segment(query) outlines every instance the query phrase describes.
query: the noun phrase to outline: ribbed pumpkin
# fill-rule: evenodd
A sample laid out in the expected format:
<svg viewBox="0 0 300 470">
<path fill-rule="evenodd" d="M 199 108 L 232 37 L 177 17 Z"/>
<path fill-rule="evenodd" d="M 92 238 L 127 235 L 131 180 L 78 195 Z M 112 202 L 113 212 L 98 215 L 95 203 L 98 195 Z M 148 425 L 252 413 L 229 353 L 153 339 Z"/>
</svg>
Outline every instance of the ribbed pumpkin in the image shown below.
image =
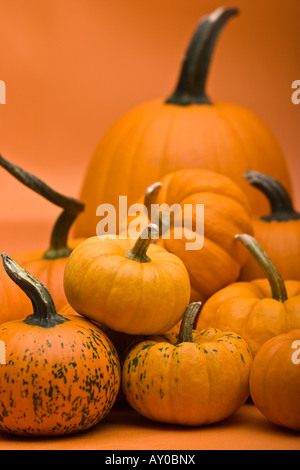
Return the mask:
<svg viewBox="0 0 300 470">
<path fill-rule="evenodd" d="M 122 371 L 122 388 L 129 403 L 134 409 L 147 418 L 159 422 L 193 426 L 209 424 L 225 419 L 234 413 L 242 406 L 249 396 L 249 379 L 252 362 L 251 352 L 245 341 L 239 336 L 231 332 L 224 332 L 213 329 L 198 331 L 192 330 L 192 326 L 199 309 L 199 303 L 191 303 L 184 314 L 178 341 L 175 345 L 168 342 L 159 342 L 151 339 L 141 342 L 130 350 L 125 360 Z"/>
<path fill-rule="evenodd" d="M 213 102 L 207 95 L 205 90 L 207 77 L 216 40 L 227 21 L 239 12 L 236 8 L 220 8 L 202 19 L 195 32 L 185 55 L 178 83 L 174 93 L 167 99 L 152 100 L 136 107 L 118 119 L 102 138 L 92 157 L 86 172 L 80 196 L 86 207 L 75 223 L 75 236 L 80 237 L 94 236 L 97 223 L 96 209 L 100 204 L 107 203 L 118 209 L 120 195 L 128 196 L 128 205 L 133 204 L 149 185 L 171 172 L 184 168 L 205 168 L 225 174 L 237 182 L 248 195 L 254 213 L 263 214 L 267 209 L 267 203 L 264 197 L 248 185 L 243 179 L 243 174 L 246 170 L 253 169 L 272 175 L 279 180 L 290 190 L 290 180 L 285 159 L 277 141 L 265 123 L 251 111 L 239 105 L 225 102 Z"/>
<path fill-rule="evenodd" d="M 264 415 L 270 421 L 280 426 L 295 430 L 300 431 L 300 329 L 281 335 L 277 336 L 271 339 L 264 344 L 258 353 L 254 361 L 250 377 L 250 387 L 251 397 L 255 405 Z"/>
<path fill-rule="evenodd" d="M 147 216 L 155 223 L 157 219 L 160 226 L 160 238 L 157 244 L 180 258 L 184 263 L 189 273 L 191 285 L 191 301 L 204 301 L 217 291 L 238 279 L 241 268 L 245 263 L 248 257 L 248 252 L 233 239 L 236 233 L 253 233 L 250 206 L 246 196 L 237 184 L 228 177 L 212 171 L 203 169 L 185 169 L 168 174 L 157 183 L 150 186 L 146 191 L 144 201 L 145 210 L 137 219 L 141 222 L 142 227 L 148 223 Z M 125 235 L 130 232 L 131 224 L 135 225 L 133 216 L 126 219 L 128 230 L 121 232 Z M 197 210 L 200 205 L 204 206 L 204 217 L 201 221 L 201 211 Z M 199 240 L 199 246 L 187 246 L 197 240 L 196 235 Z M 204 239 L 202 232 L 203 228 L 201 224 L 204 220 Z"/>
<path fill-rule="evenodd" d="M 152 237 L 158 233 L 158 228 L 150 223 L 137 240 L 120 238 L 115 236 L 91 237 L 77 246 L 70 256 L 65 268 L 64 281 L 64 286 L 67 299 L 76 312 L 115 331 L 135 335 L 147 335 L 164 333 L 175 325 L 181 319 L 182 314 L 189 302 L 190 294 L 190 285 L 189 276 L 183 263 L 178 257 L 151 243 Z"/>
<path fill-rule="evenodd" d="M 58 193 L 38 178 L 0 156 L 0 165 L 23 184 L 54 204 L 63 209 L 54 226 L 51 236 L 50 247 L 46 250 L 35 250 L 13 254 L 13 258 L 24 268 L 41 281 L 49 290 L 57 309 L 62 308 L 67 302 L 64 291 L 63 284 L 63 276 L 66 263 L 69 255 L 72 251 L 83 239 L 73 239 L 68 244 L 69 231 L 74 221 L 78 215 L 84 208 L 84 204 L 77 200 Z M 0 299 L 0 322 L 25 318 L 31 311 L 31 306 L 28 300 L 10 279 L 9 280 L 1 265 L 0 270 L 0 288 L 3 294 Z M 19 297 L 23 298 L 22 308 L 19 308 Z"/>
<path fill-rule="evenodd" d="M 244 176 L 248 182 L 266 196 L 271 208 L 270 213 L 261 217 L 254 217 L 253 222 L 254 235 L 256 239 L 268 254 L 280 272 L 283 279 L 288 280 L 292 279 L 300 281 L 300 263 L 294 261 L 300 255 L 300 213 L 295 210 L 290 196 L 280 182 L 270 176 L 256 171 L 248 171 Z M 252 257 L 249 257 L 241 272 L 240 280 L 250 280 L 260 278 L 263 276 L 262 270 Z"/>
<path fill-rule="evenodd" d="M 252 254 L 263 270 L 267 278 L 245 282 L 237 282 L 227 286 L 216 293 L 207 300 L 197 321 L 196 327 L 199 331 L 204 328 L 213 327 L 224 330 L 230 329 L 243 337 L 250 346 L 254 357 L 263 344 L 273 337 L 300 328 L 300 282 L 291 280 L 284 281 L 275 265 L 255 239 L 249 235 L 244 234 L 235 236 Z"/>
<path fill-rule="evenodd" d="M 87 320 L 76 316 L 64 317 L 57 312 L 51 297 L 45 286 L 5 254 L 2 254 L 3 262 L 7 273 L 28 296 L 32 302 L 33 313 L 24 320 L 5 323 L 0 326 L 0 340 L 5 346 L 5 359 L 0 366 L 0 430 L 26 436 L 58 435 L 72 433 L 84 430 L 100 422 L 108 414 L 116 399 L 120 385 L 120 363 L 114 346 L 102 330 Z"/>
</svg>

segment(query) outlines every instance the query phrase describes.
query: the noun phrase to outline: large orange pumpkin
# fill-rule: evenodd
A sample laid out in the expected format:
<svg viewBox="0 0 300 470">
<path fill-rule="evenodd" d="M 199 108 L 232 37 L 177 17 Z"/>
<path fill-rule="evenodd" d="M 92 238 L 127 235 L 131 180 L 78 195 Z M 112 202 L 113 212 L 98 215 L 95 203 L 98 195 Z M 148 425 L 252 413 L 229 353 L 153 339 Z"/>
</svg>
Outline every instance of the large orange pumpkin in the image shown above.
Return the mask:
<svg viewBox="0 0 300 470">
<path fill-rule="evenodd" d="M 250 207 L 248 199 L 238 185 L 226 176 L 206 169 L 184 169 L 169 174 L 162 178 L 159 183 L 151 185 L 146 191 L 144 201 L 144 211 L 136 219 L 142 226 L 148 223 L 147 215 L 153 223 L 159 223 L 161 229 L 160 238 L 157 244 L 180 258 L 184 263 L 189 273 L 191 285 L 191 301 L 204 301 L 215 292 L 238 279 L 241 268 L 248 258 L 248 254 L 240 244 L 234 240 L 234 234 L 243 232 L 252 234 L 252 224 Z M 128 230 L 123 230 L 124 235 L 130 232 L 131 224 L 135 225 L 135 216 L 126 218 Z M 204 208 L 204 219 L 200 210 L 202 204 Z M 198 237 L 199 246 L 195 245 Z"/>
<path fill-rule="evenodd" d="M 32 303 L 33 313 L 21 321 L 11 321 L 0 326 L 0 341 L 6 346 L 0 367 L 0 430 L 26 436 L 56 435 L 73 433 L 87 429 L 101 421 L 111 409 L 117 397 L 120 385 L 120 363 L 114 346 L 102 330 L 90 322 L 78 316 L 63 317 L 56 309 L 49 292 L 42 283 L 31 275 L 5 254 L 1 254 L 6 272 L 28 296 Z"/>
<path fill-rule="evenodd" d="M 194 426 L 209 424 L 225 419 L 239 409 L 249 397 L 249 379 L 252 363 L 252 354 L 246 342 L 239 336 L 230 331 L 224 332 L 214 329 L 207 329 L 200 332 L 192 329 L 195 317 L 200 307 L 199 303 L 191 303 L 184 313 L 179 337 L 176 344 L 150 338 L 134 346 L 127 354 L 122 371 L 122 389 L 130 405 L 141 414 L 151 420 L 167 423 Z"/>
<path fill-rule="evenodd" d="M 214 294 L 207 300 L 197 321 L 196 327 L 199 331 L 204 328 L 213 327 L 224 330 L 230 329 L 240 335 L 246 340 L 255 356 L 263 344 L 273 337 L 300 328 L 300 282 L 291 280 L 284 281 L 275 265 L 264 250 L 251 235 L 237 235 L 238 240 L 242 242 L 253 255 L 264 271 L 266 279 L 259 279 L 247 282 L 237 282 L 229 285 Z"/>
<path fill-rule="evenodd" d="M 69 231 L 74 221 L 78 215 L 84 208 L 84 204 L 77 200 L 58 193 L 38 178 L 0 156 L 0 165 L 22 183 L 49 201 L 63 209 L 55 224 L 51 234 L 50 247 L 46 250 L 36 250 L 18 253 L 13 254 L 14 259 L 24 268 L 30 272 L 42 282 L 50 292 L 57 309 L 62 308 L 67 302 L 63 287 L 63 276 L 66 263 L 69 256 L 72 251 L 83 239 L 73 239 L 68 244 Z M 2 266 L 0 268 L 0 288 L 4 294 L 0 299 L 0 323 L 4 321 L 19 319 L 21 314 L 23 318 L 30 313 L 30 303 L 26 297 L 7 277 Z M 18 298 L 23 299 L 22 308 L 19 308 L 19 303 Z"/>
<path fill-rule="evenodd" d="M 295 258 L 300 255 L 300 213 L 295 210 L 290 196 L 281 183 L 272 177 L 256 171 L 248 171 L 244 176 L 247 181 L 265 195 L 270 205 L 270 212 L 261 217 L 253 217 L 253 223 L 254 235 L 256 239 L 268 254 L 280 272 L 281 276 L 286 280 L 300 280 L 300 263 L 295 262 Z M 251 280 L 263 277 L 263 272 L 259 266 L 252 257 L 249 257 L 241 272 L 240 280 Z"/>
<path fill-rule="evenodd" d="M 262 214 L 267 210 L 267 203 L 264 197 L 247 184 L 243 179 L 243 174 L 246 170 L 253 169 L 270 174 L 278 179 L 290 190 L 290 180 L 285 159 L 277 141 L 265 123 L 251 111 L 239 105 L 225 102 L 214 102 L 206 95 L 205 86 L 215 42 L 223 27 L 238 11 L 234 8 L 220 8 L 202 19 L 193 36 L 185 57 L 177 87 L 172 95 L 167 99 L 158 99 L 139 105 L 118 119 L 103 137 L 95 151 L 87 169 L 82 188 L 80 198 L 86 205 L 85 211 L 79 217 L 75 224 L 75 235 L 80 237 L 94 236 L 97 223 L 96 209 L 101 204 L 111 204 L 118 210 L 119 204 L 118 195 L 128 196 L 128 205 L 133 204 L 150 184 L 160 180 L 162 176 L 182 168 L 207 168 L 229 176 L 240 185 L 249 197 L 253 211 Z"/>
<path fill-rule="evenodd" d="M 277 425 L 300 431 L 300 328 L 275 337 L 266 342 L 261 348 L 254 360 L 250 376 L 250 389 L 251 397 L 255 405 L 264 415 L 269 420 Z"/>
<path fill-rule="evenodd" d="M 116 236 L 92 237 L 84 241 L 76 247 L 70 256 L 65 268 L 64 279 L 64 286 L 67 299 L 76 312 L 113 330 L 134 335 L 148 335 L 164 333 L 174 326 L 181 318 L 184 310 L 189 303 L 190 293 L 190 285 L 189 276 L 183 263 L 178 257 L 151 243 L 151 239 L 158 231 L 157 227 L 150 224 L 136 241 L 130 238 L 124 239 Z"/>
</svg>

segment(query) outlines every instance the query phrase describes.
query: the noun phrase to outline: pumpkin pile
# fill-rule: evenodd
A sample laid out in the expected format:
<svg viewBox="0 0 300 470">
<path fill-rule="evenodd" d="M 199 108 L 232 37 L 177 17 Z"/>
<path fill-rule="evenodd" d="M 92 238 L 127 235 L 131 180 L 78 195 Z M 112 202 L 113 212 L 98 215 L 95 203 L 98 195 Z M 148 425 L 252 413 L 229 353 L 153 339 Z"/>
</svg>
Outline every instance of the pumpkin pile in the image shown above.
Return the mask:
<svg viewBox="0 0 300 470">
<path fill-rule="evenodd" d="M 41 252 L 16 253 L 10 258 L 3 249 L 0 273 L 0 344 L 5 346 L 5 354 L 0 353 L 0 431 L 27 436 L 62 435 L 83 431 L 99 423 L 122 401 L 148 419 L 156 422 L 195 427 L 219 422 L 237 412 L 249 398 L 268 420 L 282 427 L 300 431 L 300 270 L 295 258 L 298 253 L 300 216 L 294 208 L 287 164 L 276 139 L 262 121 L 250 111 L 234 104 L 213 102 L 206 92 L 206 82 L 216 40 L 227 21 L 239 12 L 234 8 L 221 8 L 203 18 L 191 39 L 176 88 L 168 99 L 143 104 L 120 118 L 102 139 L 87 169 L 79 200 L 61 195 L 38 178 L 0 156 L 0 165 L 22 183 L 62 209 L 51 235 L 50 247 Z M 117 219 L 115 230 L 97 235 L 97 205 L 104 203 L 115 207 Z M 142 208 L 138 215 L 131 213 L 123 221 L 117 209 L 119 195 L 127 195 L 128 203 Z M 68 234 L 74 223 L 74 239 Z"/>
</svg>

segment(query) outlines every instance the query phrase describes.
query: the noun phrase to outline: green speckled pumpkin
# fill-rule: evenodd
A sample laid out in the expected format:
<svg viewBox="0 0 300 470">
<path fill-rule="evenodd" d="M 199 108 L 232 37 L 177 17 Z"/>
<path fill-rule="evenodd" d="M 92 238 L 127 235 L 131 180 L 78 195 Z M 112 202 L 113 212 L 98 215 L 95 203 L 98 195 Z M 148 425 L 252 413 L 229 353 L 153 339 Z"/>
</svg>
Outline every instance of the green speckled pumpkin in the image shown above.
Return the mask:
<svg viewBox="0 0 300 470">
<path fill-rule="evenodd" d="M 78 316 L 64 317 L 56 312 L 51 296 L 42 284 L 5 254 L 2 254 L 4 267 L 9 275 L 29 296 L 33 305 L 33 314 L 22 321 L 8 322 L 0 326 L 0 339 L 5 345 L 5 359 L 0 366 L 0 430 L 21 435 L 56 435 L 74 433 L 93 426 L 105 417 L 115 402 L 120 386 L 120 364 L 115 348 L 102 330 L 92 323 Z"/>
<path fill-rule="evenodd" d="M 122 388 L 128 402 L 134 409 L 147 418 L 156 421 L 173 424 L 196 426 L 217 422 L 228 417 L 240 408 L 249 396 L 249 379 L 252 363 L 252 354 L 246 342 L 239 336 L 231 332 L 224 332 L 214 329 L 209 329 L 198 331 L 192 329 L 194 321 L 200 307 L 200 303 L 191 303 L 184 314 L 177 343 L 161 342 L 150 339 L 140 343 L 131 349 L 124 362 L 122 374 Z"/>
</svg>

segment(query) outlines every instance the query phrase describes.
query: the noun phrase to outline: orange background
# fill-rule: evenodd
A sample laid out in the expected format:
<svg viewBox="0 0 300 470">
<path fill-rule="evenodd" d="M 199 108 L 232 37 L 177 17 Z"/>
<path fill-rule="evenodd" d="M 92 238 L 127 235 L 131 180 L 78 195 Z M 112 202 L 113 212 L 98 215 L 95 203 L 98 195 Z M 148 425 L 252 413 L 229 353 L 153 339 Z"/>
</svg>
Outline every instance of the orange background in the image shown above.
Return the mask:
<svg viewBox="0 0 300 470">
<path fill-rule="evenodd" d="M 222 5 L 239 7 L 240 15 L 230 21 L 223 32 L 215 52 L 207 89 L 212 98 L 239 103 L 251 109 L 263 118 L 278 138 L 290 166 L 295 191 L 296 205 L 300 207 L 299 163 L 300 147 L 300 106 L 291 103 L 291 83 L 300 77 L 299 42 L 300 0 L 240 0 L 232 1 L 205 0 L 0 0 L 0 79 L 6 81 L 7 103 L 0 106 L 0 154 L 37 175 L 57 190 L 73 196 L 78 196 L 83 176 L 89 160 L 101 136 L 120 115 L 143 101 L 169 95 L 176 83 L 180 64 L 188 42 L 201 16 Z M 2 170 L 0 174 L 1 208 L 0 248 L 11 251 L 45 245 L 51 224 L 59 210 L 35 195 Z M 13 221 L 13 233 L 8 231 L 7 220 Z M 30 237 L 39 230 L 40 236 L 37 241 Z"/>
<path fill-rule="evenodd" d="M 292 81 L 300 79 L 299 40 L 300 0 L 241 0 L 221 2 L 214 0 L 0 0 L 0 80 L 6 81 L 7 103 L 0 106 L 0 154 L 38 176 L 58 191 L 77 197 L 88 162 L 101 136 L 118 117 L 135 105 L 152 98 L 168 96 L 176 83 L 180 64 L 188 42 L 201 16 L 223 5 L 240 7 L 240 16 L 229 22 L 216 48 L 210 75 L 208 90 L 211 98 L 235 102 L 251 109 L 264 119 L 279 140 L 289 164 L 294 185 L 296 205 L 300 209 L 300 136 L 300 107 L 291 103 Z M 30 440 L 30 448 L 98 448 L 115 449 L 246 448 L 277 449 L 300 448 L 298 434 L 272 426 L 252 405 L 247 405 L 223 424 L 193 431 L 151 424 L 131 410 L 112 412 L 104 423 L 79 436 L 45 441 Z M 60 210 L 22 186 L 0 168 L 1 213 L 0 250 L 10 253 L 35 247 L 46 248 L 52 223 Z M 0 434 L 0 449 L 28 448 L 28 442 Z"/>
</svg>

